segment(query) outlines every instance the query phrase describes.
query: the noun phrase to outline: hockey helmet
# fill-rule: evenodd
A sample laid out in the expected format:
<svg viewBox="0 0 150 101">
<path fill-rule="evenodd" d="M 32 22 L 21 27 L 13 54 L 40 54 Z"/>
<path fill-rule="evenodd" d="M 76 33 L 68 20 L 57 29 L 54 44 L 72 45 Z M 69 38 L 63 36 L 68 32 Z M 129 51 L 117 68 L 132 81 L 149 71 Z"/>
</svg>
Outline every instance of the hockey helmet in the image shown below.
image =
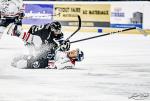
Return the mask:
<svg viewBox="0 0 150 101">
<path fill-rule="evenodd" d="M 83 51 L 82 51 L 78 49 L 77 50 L 77 54 L 76 61 L 82 61 L 84 59 L 84 55 Z"/>
<path fill-rule="evenodd" d="M 60 34 L 61 32 L 61 26 L 60 22 L 56 21 L 55 21 L 51 23 L 51 31 L 55 32 L 53 33 L 56 34 Z"/>
</svg>

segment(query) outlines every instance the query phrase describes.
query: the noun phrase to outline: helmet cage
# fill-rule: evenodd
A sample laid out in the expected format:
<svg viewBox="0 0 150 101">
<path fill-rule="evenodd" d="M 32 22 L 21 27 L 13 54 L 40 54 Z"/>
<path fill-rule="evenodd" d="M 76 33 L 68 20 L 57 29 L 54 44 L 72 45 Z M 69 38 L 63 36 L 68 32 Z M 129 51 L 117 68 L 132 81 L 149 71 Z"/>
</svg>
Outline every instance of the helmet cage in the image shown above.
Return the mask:
<svg viewBox="0 0 150 101">
<path fill-rule="evenodd" d="M 55 29 L 53 26 L 51 29 L 52 32 L 53 30 L 54 34 L 61 34 L 61 29 Z"/>
</svg>

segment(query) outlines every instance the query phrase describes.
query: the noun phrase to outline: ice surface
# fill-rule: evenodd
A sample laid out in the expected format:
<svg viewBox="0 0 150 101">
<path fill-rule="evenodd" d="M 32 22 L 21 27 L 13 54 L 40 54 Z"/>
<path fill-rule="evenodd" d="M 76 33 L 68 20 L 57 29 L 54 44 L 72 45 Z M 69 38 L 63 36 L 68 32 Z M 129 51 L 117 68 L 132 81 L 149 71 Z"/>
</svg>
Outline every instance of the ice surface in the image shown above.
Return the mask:
<svg viewBox="0 0 150 101">
<path fill-rule="evenodd" d="M 98 38 L 82 42 L 72 44 L 71 49 L 78 48 L 84 51 L 85 55 L 84 61 L 76 64 L 77 69 L 67 70 L 60 70 L 38 69 L 34 70 L 28 69 L 20 69 L 11 67 L 10 64 L 13 57 L 17 54 L 27 51 L 25 47 L 23 46 L 23 42 L 17 38 L 8 36 L 4 36 L 0 41 L 0 101 L 135 101 L 136 98 L 146 101 L 150 101 L 150 95 L 149 97 L 150 89 L 150 36 L 146 37 L 142 35 L 121 35 L 117 34 L 114 35 Z M 70 40 L 74 40 L 90 36 L 96 35 L 99 33 L 78 33 Z M 140 96 L 134 97 L 135 94 L 139 94 Z M 142 94 L 147 94 L 147 96 L 142 96 Z"/>
</svg>

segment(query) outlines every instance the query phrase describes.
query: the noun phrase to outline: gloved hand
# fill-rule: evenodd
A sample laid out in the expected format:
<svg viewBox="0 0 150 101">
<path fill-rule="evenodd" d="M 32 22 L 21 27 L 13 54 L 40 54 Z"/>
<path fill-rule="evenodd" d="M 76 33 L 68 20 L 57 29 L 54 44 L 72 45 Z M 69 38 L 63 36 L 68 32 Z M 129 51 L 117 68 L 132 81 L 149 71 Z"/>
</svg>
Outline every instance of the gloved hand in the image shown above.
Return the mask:
<svg viewBox="0 0 150 101">
<path fill-rule="evenodd" d="M 69 40 L 65 40 L 61 42 L 60 45 L 60 50 L 63 51 L 68 51 L 70 48 L 70 41 Z"/>
</svg>

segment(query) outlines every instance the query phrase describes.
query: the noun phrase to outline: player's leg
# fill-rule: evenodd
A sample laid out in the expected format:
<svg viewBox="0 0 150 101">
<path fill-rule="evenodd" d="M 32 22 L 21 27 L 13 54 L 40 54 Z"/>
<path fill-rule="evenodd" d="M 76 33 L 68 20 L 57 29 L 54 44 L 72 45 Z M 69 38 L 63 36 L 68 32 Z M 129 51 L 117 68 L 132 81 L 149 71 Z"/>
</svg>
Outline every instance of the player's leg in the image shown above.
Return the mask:
<svg viewBox="0 0 150 101">
<path fill-rule="evenodd" d="M 48 59 L 43 59 L 45 58 L 38 59 L 34 57 L 33 57 L 27 60 L 27 68 L 30 69 L 39 69 L 47 67 L 48 61 Z"/>
</svg>

